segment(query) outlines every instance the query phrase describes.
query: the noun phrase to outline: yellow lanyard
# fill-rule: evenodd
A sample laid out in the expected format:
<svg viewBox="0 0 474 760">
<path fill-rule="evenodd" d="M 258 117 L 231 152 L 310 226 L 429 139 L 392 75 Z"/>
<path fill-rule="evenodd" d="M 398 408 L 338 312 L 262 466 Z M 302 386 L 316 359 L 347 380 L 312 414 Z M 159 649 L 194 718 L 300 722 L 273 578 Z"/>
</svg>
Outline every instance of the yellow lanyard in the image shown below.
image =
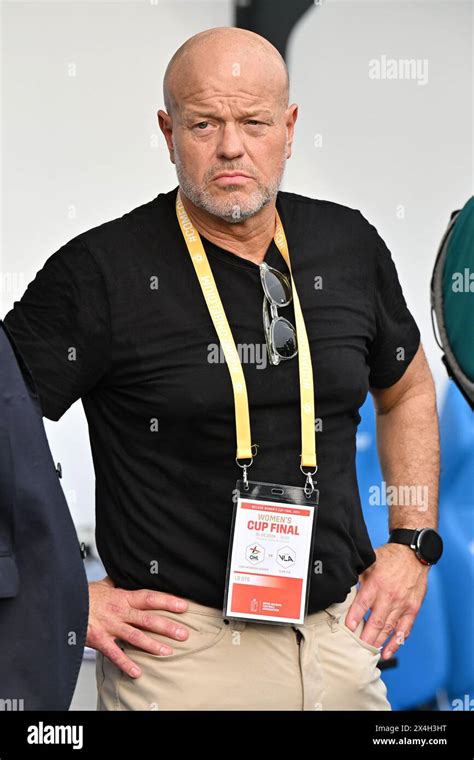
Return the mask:
<svg viewBox="0 0 474 760">
<path fill-rule="evenodd" d="M 231 377 L 234 397 L 236 424 L 237 450 L 236 458 L 252 458 L 252 451 L 248 399 L 245 379 L 240 360 L 211 269 L 199 234 L 190 219 L 182 202 L 178 188 L 176 199 L 176 209 L 177 217 L 209 311 L 221 344 Z M 275 208 L 276 216 L 275 242 L 286 262 L 290 273 L 297 334 L 300 392 L 301 426 L 302 450 L 300 467 L 305 466 L 317 469 L 315 435 L 314 391 L 312 365 L 308 340 L 303 316 L 291 270 L 289 252 L 286 238 L 278 211 Z"/>
</svg>

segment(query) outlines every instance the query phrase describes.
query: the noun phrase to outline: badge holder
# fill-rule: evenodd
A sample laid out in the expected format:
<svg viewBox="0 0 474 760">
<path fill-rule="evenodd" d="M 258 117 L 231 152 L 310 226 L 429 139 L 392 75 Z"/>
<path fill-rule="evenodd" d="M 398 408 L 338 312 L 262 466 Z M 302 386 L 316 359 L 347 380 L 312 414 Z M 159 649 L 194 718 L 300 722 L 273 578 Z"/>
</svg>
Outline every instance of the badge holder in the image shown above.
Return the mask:
<svg viewBox="0 0 474 760">
<path fill-rule="evenodd" d="M 244 479 L 237 480 L 234 496 L 234 506 L 227 563 L 223 613 L 225 618 L 272 624 L 302 624 L 307 613 L 312 570 L 311 566 L 319 500 L 319 491 L 314 488 L 310 473 L 306 473 L 308 480 L 304 487 L 247 480 L 245 464 L 244 468 Z"/>
</svg>

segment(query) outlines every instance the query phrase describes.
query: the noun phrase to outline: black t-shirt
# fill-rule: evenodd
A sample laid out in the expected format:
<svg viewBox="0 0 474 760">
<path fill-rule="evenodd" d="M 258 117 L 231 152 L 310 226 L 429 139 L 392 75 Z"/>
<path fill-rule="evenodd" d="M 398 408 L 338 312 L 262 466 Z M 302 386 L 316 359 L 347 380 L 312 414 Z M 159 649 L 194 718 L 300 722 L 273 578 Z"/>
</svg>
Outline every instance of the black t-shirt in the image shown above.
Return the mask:
<svg viewBox="0 0 474 760">
<path fill-rule="evenodd" d="M 87 417 L 96 481 L 96 542 L 106 571 L 118 586 L 128 589 L 151 588 L 186 597 L 202 604 L 222 608 L 235 483 L 243 471 L 235 464 L 236 446 L 234 403 L 230 375 L 175 213 L 176 187 L 121 216 L 78 235 L 52 254 L 3 321 L 33 376 L 44 416 L 55 421 L 80 397 Z M 288 242 L 293 273 L 306 325 L 313 365 L 316 416 L 323 426 L 316 433 L 320 502 L 313 558 L 322 573 L 311 573 L 309 613 L 343 600 L 358 577 L 376 559 L 362 514 L 355 469 L 355 434 L 368 387 L 388 387 L 400 379 L 417 350 L 421 335 L 405 301 L 390 252 L 375 229 L 357 210 L 332 202 L 280 191 L 276 201 Z M 300 465 L 301 441 L 298 357 L 271 366 L 267 359 L 262 317 L 263 293 L 258 265 L 214 244 L 201 235 L 242 363 L 248 391 L 252 441 L 260 446 L 248 474 L 251 480 L 304 486 Z M 272 240 L 264 260 L 288 275 L 286 263 Z M 295 325 L 293 302 L 279 312 Z"/>
</svg>

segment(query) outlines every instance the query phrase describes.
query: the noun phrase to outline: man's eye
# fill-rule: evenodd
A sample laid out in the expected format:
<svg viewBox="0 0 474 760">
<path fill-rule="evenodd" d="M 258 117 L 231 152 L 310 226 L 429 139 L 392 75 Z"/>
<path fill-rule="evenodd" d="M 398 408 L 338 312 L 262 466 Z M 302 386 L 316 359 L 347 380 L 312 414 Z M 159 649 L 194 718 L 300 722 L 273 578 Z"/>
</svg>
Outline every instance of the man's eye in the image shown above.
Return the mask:
<svg viewBox="0 0 474 760">
<path fill-rule="evenodd" d="M 256 125 L 262 124 L 263 123 L 256 120 L 248 120 L 247 123 L 257 124 Z"/>
<path fill-rule="evenodd" d="M 195 127 L 199 128 L 200 127 L 203 125 L 207 126 L 208 124 L 208 122 L 204 121 L 202 122 L 201 122 L 195 125 Z"/>
</svg>

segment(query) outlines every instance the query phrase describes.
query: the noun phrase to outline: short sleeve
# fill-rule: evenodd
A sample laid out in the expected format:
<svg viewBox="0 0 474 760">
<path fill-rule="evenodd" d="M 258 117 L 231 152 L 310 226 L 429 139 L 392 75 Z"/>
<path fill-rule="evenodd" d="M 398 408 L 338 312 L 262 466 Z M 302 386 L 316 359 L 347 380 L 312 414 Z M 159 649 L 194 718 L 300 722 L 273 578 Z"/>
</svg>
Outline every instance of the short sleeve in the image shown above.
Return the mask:
<svg viewBox="0 0 474 760">
<path fill-rule="evenodd" d="M 31 374 L 44 416 L 57 421 L 73 403 L 96 386 L 109 370 L 111 347 L 110 311 L 103 274 L 82 237 L 78 236 L 67 243 L 49 257 L 28 286 L 22 297 L 4 317 L 3 324 L 21 358 Z"/>
<path fill-rule="evenodd" d="M 420 331 L 407 305 L 391 253 L 373 225 L 367 222 L 369 229 L 368 235 L 370 247 L 373 252 L 375 259 L 373 266 L 373 303 L 376 332 L 370 347 L 368 359 L 369 369 L 369 386 L 375 388 L 383 388 L 391 386 L 401 378 L 417 351 L 420 344 Z"/>
</svg>

